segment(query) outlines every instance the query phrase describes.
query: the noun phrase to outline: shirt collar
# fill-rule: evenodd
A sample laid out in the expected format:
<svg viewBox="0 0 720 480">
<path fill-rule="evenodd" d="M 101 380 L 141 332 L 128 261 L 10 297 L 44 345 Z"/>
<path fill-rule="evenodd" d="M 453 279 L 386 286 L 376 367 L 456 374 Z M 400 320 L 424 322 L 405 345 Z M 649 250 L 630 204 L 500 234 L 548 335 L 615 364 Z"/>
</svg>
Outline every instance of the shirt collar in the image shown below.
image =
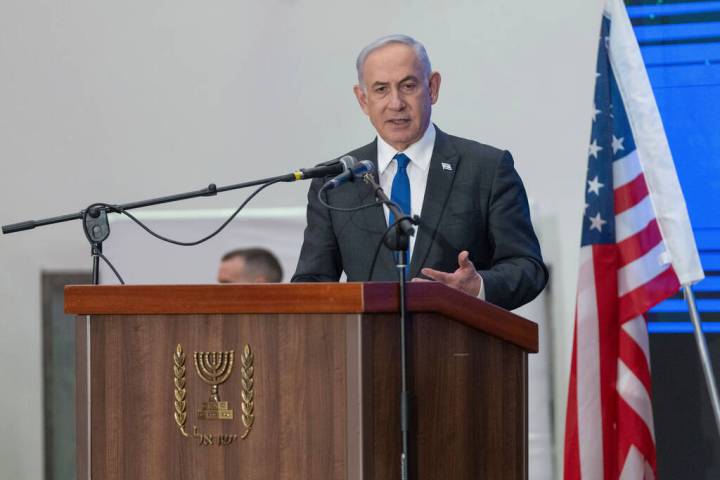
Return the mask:
<svg viewBox="0 0 720 480">
<path fill-rule="evenodd" d="M 416 142 L 403 151 L 411 160 L 413 164 L 425 171 L 428 169 L 434 146 L 436 134 L 435 126 L 430 121 L 429 125 L 421 139 Z M 390 145 L 378 134 L 377 141 L 378 163 L 378 170 L 380 174 L 385 171 L 395 155 L 400 152 Z"/>
</svg>

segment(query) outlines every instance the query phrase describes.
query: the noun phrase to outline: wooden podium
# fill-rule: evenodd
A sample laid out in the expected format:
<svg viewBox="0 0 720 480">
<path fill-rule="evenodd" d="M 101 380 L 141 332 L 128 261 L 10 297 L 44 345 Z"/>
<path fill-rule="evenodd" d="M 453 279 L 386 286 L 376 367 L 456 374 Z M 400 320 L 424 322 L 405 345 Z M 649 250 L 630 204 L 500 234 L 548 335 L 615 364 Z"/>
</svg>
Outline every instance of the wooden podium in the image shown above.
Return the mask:
<svg viewBox="0 0 720 480">
<path fill-rule="evenodd" d="M 65 312 L 77 315 L 77 425 L 79 478 L 107 479 L 282 480 L 371 479 L 400 479 L 400 393 L 398 289 L 394 283 L 156 286 L 68 286 L 65 291 Z M 537 324 L 436 283 L 420 283 L 408 285 L 409 337 L 411 479 L 421 480 L 527 479 L 527 353 L 538 351 Z"/>
</svg>

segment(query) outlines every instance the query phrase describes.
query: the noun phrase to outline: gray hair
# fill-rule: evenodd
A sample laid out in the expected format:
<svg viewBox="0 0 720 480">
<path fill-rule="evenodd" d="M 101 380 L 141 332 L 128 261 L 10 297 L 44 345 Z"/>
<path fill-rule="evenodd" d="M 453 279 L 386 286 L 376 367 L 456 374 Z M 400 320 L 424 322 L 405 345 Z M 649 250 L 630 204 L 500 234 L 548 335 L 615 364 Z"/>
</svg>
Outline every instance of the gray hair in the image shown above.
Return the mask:
<svg viewBox="0 0 720 480">
<path fill-rule="evenodd" d="M 373 51 L 392 43 L 398 43 L 406 45 L 412 48 L 421 64 L 423 68 L 424 81 L 428 79 L 431 73 L 431 64 L 425 48 L 422 43 L 409 36 L 400 34 L 394 34 L 381 37 L 368 45 L 359 53 L 356 62 L 358 81 L 361 88 L 365 91 L 365 86 L 363 82 L 363 70 L 364 64 L 367 58 Z"/>
</svg>

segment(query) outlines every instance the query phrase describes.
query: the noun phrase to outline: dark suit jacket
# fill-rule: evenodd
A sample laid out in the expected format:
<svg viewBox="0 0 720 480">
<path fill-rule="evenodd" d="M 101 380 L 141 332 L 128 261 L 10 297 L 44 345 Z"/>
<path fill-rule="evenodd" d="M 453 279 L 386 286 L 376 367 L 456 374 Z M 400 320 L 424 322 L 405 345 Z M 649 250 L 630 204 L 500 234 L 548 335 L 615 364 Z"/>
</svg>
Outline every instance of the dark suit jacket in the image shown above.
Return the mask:
<svg viewBox="0 0 720 480">
<path fill-rule="evenodd" d="M 486 300 L 503 308 L 512 309 L 530 301 L 545 287 L 548 275 L 530 219 L 527 199 L 522 182 L 514 168 L 511 153 L 472 141 L 448 135 L 438 129 L 430 165 L 421 218 L 410 266 L 409 278 L 416 277 L 424 266 L 447 272 L 456 271 L 458 254 L 466 249 L 483 279 Z M 387 227 L 382 207 L 369 208 L 350 213 L 331 211 L 318 203 L 317 194 L 325 179 L 314 179 L 308 194 L 307 222 L 302 249 L 293 282 L 337 281 L 344 270 L 349 281 L 367 281 L 373 255 Z M 332 206 L 350 208 L 374 201 L 373 192 L 365 182 L 357 181 L 328 192 L 327 201 Z M 396 281 L 397 275 L 392 253 L 383 245 L 372 277 L 372 281 Z M 356 158 L 372 160 L 377 165 L 377 142 L 373 142 L 349 153 Z"/>
</svg>

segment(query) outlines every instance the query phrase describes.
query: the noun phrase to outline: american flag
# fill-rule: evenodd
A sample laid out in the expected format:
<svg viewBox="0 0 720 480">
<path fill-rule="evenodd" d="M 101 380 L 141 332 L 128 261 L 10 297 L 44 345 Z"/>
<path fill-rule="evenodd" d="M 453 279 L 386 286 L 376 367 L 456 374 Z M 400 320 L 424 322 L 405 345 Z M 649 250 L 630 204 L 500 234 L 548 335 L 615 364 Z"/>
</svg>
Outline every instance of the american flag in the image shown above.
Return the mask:
<svg viewBox="0 0 720 480">
<path fill-rule="evenodd" d="M 591 135 L 589 148 L 574 334 L 566 421 L 564 479 L 600 480 L 609 479 L 654 479 L 656 470 L 656 455 L 652 408 L 649 345 L 645 314 L 652 306 L 675 294 L 681 286 L 703 278 L 692 231 L 665 135 L 637 43 L 622 0 L 608 0 L 601 23 Z"/>
</svg>

